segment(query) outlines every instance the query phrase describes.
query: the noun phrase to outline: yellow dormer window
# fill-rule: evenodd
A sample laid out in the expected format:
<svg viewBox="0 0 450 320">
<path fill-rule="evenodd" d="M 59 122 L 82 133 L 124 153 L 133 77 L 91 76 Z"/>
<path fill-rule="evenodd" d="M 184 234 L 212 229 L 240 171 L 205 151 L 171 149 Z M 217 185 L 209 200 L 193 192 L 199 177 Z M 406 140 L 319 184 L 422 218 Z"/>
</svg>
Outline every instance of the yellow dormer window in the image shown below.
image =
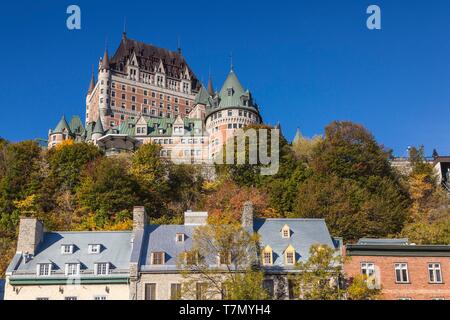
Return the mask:
<svg viewBox="0 0 450 320">
<path fill-rule="evenodd" d="M 289 245 L 284 252 L 285 265 L 295 265 L 296 261 L 295 256 L 296 253 L 294 247 L 291 245 Z"/>
<path fill-rule="evenodd" d="M 282 235 L 282 238 L 286 238 L 284 239 L 290 238 L 291 234 L 291 231 L 289 226 L 288 225 L 284 225 L 284 226 L 281 231 Z"/>
<path fill-rule="evenodd" d="M 262 254 L 263 264 L 264 265 L 272 265 L 273 263 L 273 251 L 271 247 L 267 245 L 263 250 Z"/>
</svg>

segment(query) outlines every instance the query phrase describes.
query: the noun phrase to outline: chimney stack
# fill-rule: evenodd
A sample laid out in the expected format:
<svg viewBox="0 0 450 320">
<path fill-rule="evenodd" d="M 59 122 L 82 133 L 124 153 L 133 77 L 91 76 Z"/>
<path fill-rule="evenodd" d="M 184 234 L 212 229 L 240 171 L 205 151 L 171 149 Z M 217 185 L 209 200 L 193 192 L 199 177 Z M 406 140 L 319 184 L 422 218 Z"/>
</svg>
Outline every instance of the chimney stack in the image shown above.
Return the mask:
<svg viewBox="0 0 450 320">
<path fill-rule="evenodd" d="M 144 206 L 134 206 L 133 209 L 133 231 L 143 231 L 148 223 L 147 220 L 147 216 L 146 211 Z"/>
<path fill-rule="evenodd" d="M 27 217 L 20 218 L 18 241 L 17 246 L 17 251 L 24 254 L 35 255 L 37 247 L 43 240 L 44 230 L 44 226 L 42 222 L 35 218 Z"/>
<path fill-rule="evenodd" d="M 208 214 L 207 212 L 193 212 L 189 210 L 184 213 L 184 225 L 205 225 L 207 224 Z"/>
<path fill-rule="evenodd" d="M 245 202 L 244 205 L 241 218 L 242 227 L 247 229 L 247 228 L 253 231 L 253 203 L 251 202 Z"/>
</svg>

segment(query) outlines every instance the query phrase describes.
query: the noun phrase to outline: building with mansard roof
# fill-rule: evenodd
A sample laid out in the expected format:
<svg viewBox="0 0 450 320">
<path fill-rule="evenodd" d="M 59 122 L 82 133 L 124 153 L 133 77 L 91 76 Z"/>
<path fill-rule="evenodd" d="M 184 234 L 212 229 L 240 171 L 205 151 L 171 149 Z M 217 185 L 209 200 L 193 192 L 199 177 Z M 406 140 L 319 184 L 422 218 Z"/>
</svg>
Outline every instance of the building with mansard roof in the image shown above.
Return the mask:
<svg viewBox="0 0 450 320">
<path fill-rule="evenodd" d="M 94 143 L 108 154 L 133 151 L 145 143 L 156 143 L 162 146 L 161 156 L 180 161 L 202 163 L 213 159 L 236 130 L 249 125 L 263 123 L 259 108 L 249 90 L 245 90 L 232 67 L 220 91 L 214 91 L 211 76 L 205 89 L 187 63 L 180 50 L 172 51 L 130 39 L 124 33 L 118 48 L 111 59 L 106 49 L 98 64 L 97 78 L 92 74 L 86 98 L 86 111 L 84 125 L 79 117 L 72 117 L 69 124 L 64 116 L 48 135 L 48 147 L 52 148 L 63 141 L 69 139 Z"/>
</svg>

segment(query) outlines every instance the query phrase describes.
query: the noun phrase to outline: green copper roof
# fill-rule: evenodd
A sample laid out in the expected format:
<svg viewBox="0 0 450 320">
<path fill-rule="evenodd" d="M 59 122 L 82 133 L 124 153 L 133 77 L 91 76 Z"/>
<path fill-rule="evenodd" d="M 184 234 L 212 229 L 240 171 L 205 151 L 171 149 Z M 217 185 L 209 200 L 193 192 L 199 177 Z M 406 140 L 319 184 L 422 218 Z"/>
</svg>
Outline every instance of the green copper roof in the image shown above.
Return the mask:
<svg viewBox="0 0 450 320">
<path fill-rule="evenodd" d="M 219 94 L 220 98 L 219 107 L 228 107 L 243 106 L 242 102 L 241 97 L 245 92 L 239 80 L 233 70 L 231 70 L 226 79 Z"/>
<path fill-rule="evenodd" d="M 98 133 L 103 134 L 104 132 L 104 127 L 103 129 L 102 123 L 100 119 L 100 117 L 96 122 L 92 133 Z"/>
<path fill-rule="evenodd" d="M 154 137 L 168 137 L 172 136 L 172 129 L 175 119 L 173 118 L 149 118 L 147 121 L 147 136 Z M 183 121 L 184 125 L 185 133 L 188 134 L 192 132 L 196 129 L 200 129 L 198 135 L 203 133 L 202 129 L 203 123 L 201 119 L 184 118 Z M 134 137 L 135 135 L 135 128 L 137 120 L 128 119 L 123 121 L 118 128 L 118 133 L 123 134 Z"/>
<path fill-rule="evenodd" d="M 209 101 L 210 95 L 206 89 L 204 87 L 203 85 L 200 90 L 197 94 L 194 101 L 194 104 L 198 104 L 209 105 Z"/>
<path fill-rule="evenodd" d="M 72 116 L 69 127 L 70 127 L 70 131 L 73 133 L 82 135 L 83 134 L 85 130 L 81 120 L 79 116 Z"/>
<path fill-rule="evenodd" d="M 65 116 L 62 116 L 61 120 L 59 122 L 56 127 L 53 131 L 53 133 L 62 133 L 64 129 L 68 131 L 69 132 L 71 132 L 70 128 L 65 118 Z"/>
</svg>

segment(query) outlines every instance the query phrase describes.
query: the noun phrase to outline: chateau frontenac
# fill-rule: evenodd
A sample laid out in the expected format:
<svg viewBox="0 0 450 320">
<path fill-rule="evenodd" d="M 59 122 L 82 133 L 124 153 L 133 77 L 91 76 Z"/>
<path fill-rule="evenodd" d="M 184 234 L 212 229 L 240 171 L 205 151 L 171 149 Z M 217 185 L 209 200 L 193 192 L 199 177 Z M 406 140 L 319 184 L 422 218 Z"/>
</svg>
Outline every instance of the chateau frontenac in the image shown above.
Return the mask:
<svg viewBox="0 0 450 320">
<path fill-rule="evenodd" d="M 247 125 L 263 123 L 260 111 L 249 90 L 245 90 L 232 67 L 220 91 L 215 91 L 210 76 L 206 88 L 198 79 L 187 63 L 180 50 L 171 51 L 130 39 L 123 33 L 120 44 L 114 55 L 110 59 L 107 48 L 99 62 L 97 82 L 93 71 L 86 99 L 85 124 L 77 115 L 68 120 L 63 116 L 55 128 L 49 131 L 47 147 L 51 148 L 66 140 L 71 139 L 77 142 L 92 142 L 108 154 L 133 151 L 141 144 L 153 143 L 162 145 L 161 156 L 188 162 L 203 162 L 213 159 L 222 148 L 223 144 L 238 129 Z"/>
</svg>

